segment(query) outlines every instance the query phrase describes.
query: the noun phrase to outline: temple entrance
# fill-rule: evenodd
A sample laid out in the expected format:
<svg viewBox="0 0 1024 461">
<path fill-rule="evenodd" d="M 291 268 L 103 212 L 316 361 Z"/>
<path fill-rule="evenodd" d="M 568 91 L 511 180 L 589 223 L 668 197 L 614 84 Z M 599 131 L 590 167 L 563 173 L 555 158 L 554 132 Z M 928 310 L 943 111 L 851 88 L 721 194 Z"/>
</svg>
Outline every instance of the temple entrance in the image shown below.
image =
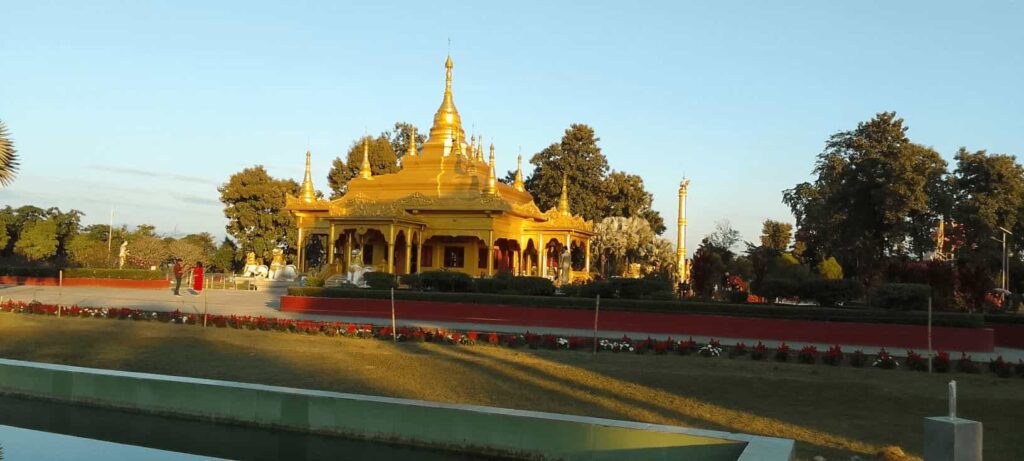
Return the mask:
<svg viewBox="0 0 1024 461">
<path fill-rule="evenodd" d="M 504 272 L 516 274 L 519 268 L 519 256 L 520 250 L 518 241 L 512 239 L 500 238 L 495 241 L 493 249 L 493 255 L 494 261 L 493 265 L 495 273 Z"/>
<path fill-rule="evenodd" d="M 521 257 L 522 261 L 520 267 L 520 273 L 517 275 L 528 276 L 538 276 L 539 274 L 538 263 L 539 265 L 538 251 L 533 239 L 528 239 L 526 245 L 527 246 L 523 249 Z"/>
</svg>

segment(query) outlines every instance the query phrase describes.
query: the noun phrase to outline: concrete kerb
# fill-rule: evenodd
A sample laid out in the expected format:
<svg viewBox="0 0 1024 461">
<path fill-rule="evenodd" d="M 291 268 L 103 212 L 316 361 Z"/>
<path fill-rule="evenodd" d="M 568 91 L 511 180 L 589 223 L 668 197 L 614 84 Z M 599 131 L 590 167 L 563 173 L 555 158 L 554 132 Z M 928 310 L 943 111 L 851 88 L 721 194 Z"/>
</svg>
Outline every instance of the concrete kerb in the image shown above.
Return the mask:
<svg viewBox="0 0 1024 461">
<path fill-rule="evenodd" d="M 743 434 L 540 412 L 291 388 L 266 385 L 59 365 L 0 359 L 0 388 L 3 392 L 62 401 L 112 407 L 146 412 L 276 427 L 294 430 L 352 436 L 450 448 L 468 448 L 483 452 L 524 455 L 528 457 L 547 456 L 563 459 L 603 459 L 627 456 L 636 459 L 661 459 L 666 456 L 684 455 L 688 459 L 759 461 L 791 460 L 794 452 L 794 441 Z"/>
</svg>

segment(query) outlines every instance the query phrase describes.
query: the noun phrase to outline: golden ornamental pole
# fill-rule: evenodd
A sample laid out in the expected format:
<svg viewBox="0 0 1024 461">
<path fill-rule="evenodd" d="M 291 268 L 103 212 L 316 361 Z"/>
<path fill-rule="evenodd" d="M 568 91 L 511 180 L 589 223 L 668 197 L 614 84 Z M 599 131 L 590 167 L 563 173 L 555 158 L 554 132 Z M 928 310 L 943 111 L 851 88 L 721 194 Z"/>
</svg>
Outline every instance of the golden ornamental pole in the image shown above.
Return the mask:
<svg viewBox="0 0 1024 461">
<path fill-rule="evenodd" d="M 687 224 L 686 217 L 686 198 L 688 187 L 690 181 L 684 178 L 680 183 L 678 194 L 677 247 L 677 275 L 680 282 L 687 282 L 689 278 L 688 269 L 686 263 L 686 228 Z"/>
</svg>

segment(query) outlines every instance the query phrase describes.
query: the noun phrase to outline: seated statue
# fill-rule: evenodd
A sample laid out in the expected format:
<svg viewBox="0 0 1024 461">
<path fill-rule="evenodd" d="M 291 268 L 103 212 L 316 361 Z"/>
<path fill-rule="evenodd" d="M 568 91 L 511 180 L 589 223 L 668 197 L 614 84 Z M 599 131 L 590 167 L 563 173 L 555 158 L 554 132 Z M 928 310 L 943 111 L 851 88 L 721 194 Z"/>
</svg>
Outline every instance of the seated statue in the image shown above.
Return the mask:
<svg viewBox="0 0 1024 461">
<path fill-rule="evenodd" d="M 372 265 L 363 265 L 362 261 L 361 250 L 359 249 L 353 249 L 352 253 L 351 262 L 348 269 L 348 274 L 347 281 L 351 284 L 360 287 L 365 287 L 367 286 L 364 280 L 364 274 L 373 270 Z"/>
</svg>

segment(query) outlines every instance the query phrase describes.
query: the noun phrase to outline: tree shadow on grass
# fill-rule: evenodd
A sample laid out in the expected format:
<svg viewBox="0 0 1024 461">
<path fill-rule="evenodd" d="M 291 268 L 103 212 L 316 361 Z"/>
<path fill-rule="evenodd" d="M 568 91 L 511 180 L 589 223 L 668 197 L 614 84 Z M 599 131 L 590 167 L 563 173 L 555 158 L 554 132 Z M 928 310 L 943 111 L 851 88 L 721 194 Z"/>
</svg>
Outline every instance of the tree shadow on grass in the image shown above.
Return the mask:
<svg viewBox="0 0 1024 461">
<path fill-rule="evenodd" d="M 558 362 L 536 351 L 525 352 L 530 359 L 516 361 L 494 354 L 465 348 L 452 353 L 464 355 L 465 360 L 487 368 L 493 372 L 513 375 L 519 378 L 542 382 L 545 389 L 571 389 L 574 395 L 584 396 L 585 406 L 578 407 L 588 415 L 628 419 L 669 424 L 683 424 L 688 426 L 758 434 L 796 439 L 808 456 L 825 453 L 831 456 L 846 455 L 850 453 L 873 454 L 880 447 L 871 443 L 841 435 L 843 431 L 828 431 L 774 416 L 766 416 L 753 412 L 732 404 L 727 398 L 713 399 L 689 397 L 677 390 L 668 390 L 656 388 L 593 371 L 591 366 L 582 366 L 578 359 L 572 363 Z M 695 375 L 689 379 L 700 379 Z M 601 358 L 595 357 L 594 363 Z"/>
</svg>

